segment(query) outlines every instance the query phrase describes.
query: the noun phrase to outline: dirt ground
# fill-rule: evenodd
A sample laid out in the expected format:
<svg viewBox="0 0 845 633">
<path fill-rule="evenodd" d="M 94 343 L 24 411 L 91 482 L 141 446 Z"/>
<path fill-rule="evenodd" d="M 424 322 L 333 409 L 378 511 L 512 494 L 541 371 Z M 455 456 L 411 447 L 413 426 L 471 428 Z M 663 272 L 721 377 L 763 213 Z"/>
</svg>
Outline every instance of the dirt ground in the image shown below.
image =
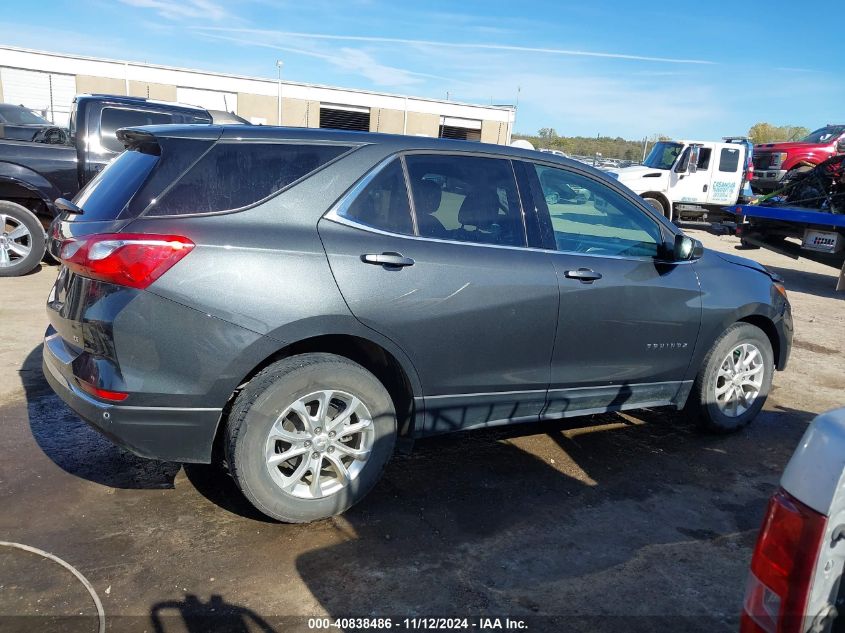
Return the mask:
<svg viewBox="0 0 845 633">
<path fill-rule="evenodd" d="M 87 576 L 102 601 L 109 631 L 311 631 L 307 617 L 510 617 L 532 630 L 735 631 L 751 551 L 767 500 L 788 458 L 814 414 L 845 404 L 845 293 L 836 293 L 833 269 L 759 250 L 737 251 L 737 239 L 689 231 L 710 247 L 750 257 L 776 269 L 787 281 L 797 330 L 789 369 L 778 374 L 766 408 L 752 426 L 737 435 L 715 437 L 699 433 L 676 414 L 660 411 L 595 416 L 557 423 L 466 433 L 418 442 L 411 456 L 396 456 L 375 491 L 345 516 L 309 525 L 274 524 L 252 510 L 218 467 L 147 462 L 114 446 L 76 418 L 49 390 L 40 372 L 40 343 L 46 324 L 44 303 L 57 269 L 48 266 L 24 278 L 0 280 L 0 425 L 0 540 L 28 544 L 59 556 Z M 82 584 L 55 562 L 0 545 L 0 631 L 98 630 L 94 603 Z M 484 629 L 484 620 L 470 620 L 468 629 Z"/>
</svg>

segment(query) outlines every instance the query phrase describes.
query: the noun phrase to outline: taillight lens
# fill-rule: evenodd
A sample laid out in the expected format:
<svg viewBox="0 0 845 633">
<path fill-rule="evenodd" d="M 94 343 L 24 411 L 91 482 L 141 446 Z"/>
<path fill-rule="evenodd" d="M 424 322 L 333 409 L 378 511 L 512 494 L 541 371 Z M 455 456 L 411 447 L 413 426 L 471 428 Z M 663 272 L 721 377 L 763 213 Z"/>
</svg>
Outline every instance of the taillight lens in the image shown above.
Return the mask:
<svg viewBox="0 0 845 633">
<path fill-rule="evenodd" d="M 767 511 L 757 542 L 751 564 L 751 573 L 747 584 L 740 629 L 742 633 L 798 633 L 804 630 L 803 623 L 811 586 L 811 582 L 826 526 L 826 517 L 803 504 L 783 490 L 779 490 L 770 500 Z"/>
<path fill-rule="evenodd" d="M 189 253 L 195 246 L 193 242 L 182 236 L 124 233 L 94 235 L 79 239 L 68 239 L 63 242 L 59 251 L 59 258 L 71 270 L 85 277 L 139 289 L 146 288 Z"/>
<path fill-rule="evenodd" d="M 79 379 L 78 383 L 83 390 L 96 397 L 101 399 L 113 401 L 122 401 L 126 399 L 129 394 L 125 392 L 121 392 L 103 389 L 96 386 L 86 381 Z"/>
</svg>

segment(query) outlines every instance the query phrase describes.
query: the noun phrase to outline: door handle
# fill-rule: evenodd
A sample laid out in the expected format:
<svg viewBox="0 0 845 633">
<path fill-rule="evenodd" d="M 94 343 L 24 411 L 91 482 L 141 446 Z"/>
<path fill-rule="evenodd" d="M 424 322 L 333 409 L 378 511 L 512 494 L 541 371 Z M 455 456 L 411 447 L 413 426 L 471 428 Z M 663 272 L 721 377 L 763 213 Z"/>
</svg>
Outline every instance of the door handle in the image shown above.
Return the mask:
<svg viewBox="0 0 845 633">
<path fill-rule="evenodd" d="M 380 265 L 388 269 L 397 269 L 414 265 L 415 261 L 411 258 L 402 256 L 401 253 L 389 252 L 378 254 L 361 254 L 361 261 L 368 264 Z"/>
<path fill-rule="evenodd" d="M 706 184 L 704 184 L 703 188 L 703 192 L 707 192 L 708 188 L 708 185 Z"/>
<path fill-rule="evenodd" d="M 568 270 L 564 273 L 566 278 L 577 279 L 584 283 L 590 284 L 594 281 L 602 278 L 601 274 L 590 269 L 586 268 L 580 268 L 576 270 Z"/>
</svg>

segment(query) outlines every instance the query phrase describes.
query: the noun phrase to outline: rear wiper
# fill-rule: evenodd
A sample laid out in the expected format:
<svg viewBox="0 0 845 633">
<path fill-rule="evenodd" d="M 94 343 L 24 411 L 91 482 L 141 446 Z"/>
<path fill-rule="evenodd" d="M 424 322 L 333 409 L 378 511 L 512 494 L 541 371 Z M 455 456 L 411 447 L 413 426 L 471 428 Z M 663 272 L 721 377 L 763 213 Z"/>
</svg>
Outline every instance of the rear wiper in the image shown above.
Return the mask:
<svg viewBox="0 0 845 633">
<path fill-rule="evenodd" d="M 55 206 L 59 209 L 68 213 L 75 214 L 79 215 L 84 213 L 83 209 L 72 202 L 64 198 L 59 198 L 54 201 Z"/>
</svg>

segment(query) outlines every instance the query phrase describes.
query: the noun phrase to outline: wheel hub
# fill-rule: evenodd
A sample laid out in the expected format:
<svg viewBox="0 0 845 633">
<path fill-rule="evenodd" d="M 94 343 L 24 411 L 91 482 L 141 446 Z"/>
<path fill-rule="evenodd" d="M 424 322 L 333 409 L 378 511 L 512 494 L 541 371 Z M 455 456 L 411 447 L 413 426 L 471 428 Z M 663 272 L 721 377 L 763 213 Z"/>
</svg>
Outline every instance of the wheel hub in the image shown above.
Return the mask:
<svg viewBox="0 0 845 633">
<path fill-rule="evenodd" d="M 313 443 L 313 448 L 318 452 L 325 452 L 329 445 L 329 439 L 327 434 L 321 434 L 314 437 L 312 441 Z"/>
</svg>

